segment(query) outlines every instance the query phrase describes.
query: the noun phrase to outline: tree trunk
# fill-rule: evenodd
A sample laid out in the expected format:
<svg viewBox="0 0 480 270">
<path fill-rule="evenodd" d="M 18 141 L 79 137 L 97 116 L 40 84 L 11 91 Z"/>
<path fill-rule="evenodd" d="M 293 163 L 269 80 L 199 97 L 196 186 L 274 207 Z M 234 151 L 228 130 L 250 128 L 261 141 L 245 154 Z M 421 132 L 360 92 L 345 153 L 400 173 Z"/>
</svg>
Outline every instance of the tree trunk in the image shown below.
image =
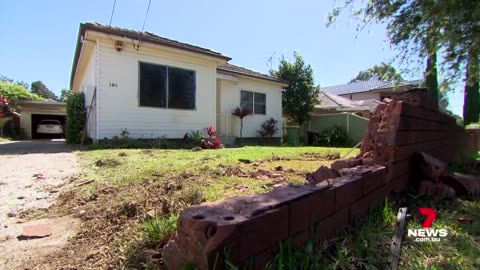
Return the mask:
<svg viewBox="0 0 480 270">
<path fill-rule="evenodd" d="M 437 69 L 437 55 L 436 51 L 433 47 L 429 47 L 428 56 L 426 66 L 426 73 L 425 82 L 428 94 L 432 97 L 438 102 L 438 90 Z"/>
<path fill-rule="evenodd" d="M 479 121 L 480 107 L 479 81 L 479 71 L 478 54 L 473 49 L 469 50 L 467 67 L 466 74 L 466 81 L 464 95 L 464 103 L 463 112 L 464 124 L 465 126 L 471 123 L 475 123 Z"/>
<path fill-rule="evenodd" d="M 243 133 L 242 135 L 243 131 L 243 118 L 239 120 L 241 120 L 240 136 L 241 140 L 240 140 L 243 144 Z"/>
</svg>

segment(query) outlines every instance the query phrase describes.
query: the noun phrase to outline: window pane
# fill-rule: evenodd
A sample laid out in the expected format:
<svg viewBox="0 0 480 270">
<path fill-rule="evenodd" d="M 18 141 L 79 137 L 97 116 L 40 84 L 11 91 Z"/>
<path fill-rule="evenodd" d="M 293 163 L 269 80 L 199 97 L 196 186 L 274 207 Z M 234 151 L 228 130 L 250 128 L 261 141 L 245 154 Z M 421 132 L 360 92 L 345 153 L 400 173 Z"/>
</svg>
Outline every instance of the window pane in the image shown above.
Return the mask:
<svg viewBox="0 0 480 270">
<path fill-rule="evenodd" d="M 241 94 L 241 100 L 240 107 L 243 108 L 248 108 L 253 114 L 253 92 L 247 91 L 243 91 L 242 89 Z"/>
<path fill-rule="evenodd" d="M 195 83 L 195 75 L 194 71 L 184 70 L 185 69 L 172 68 L 168 67 L 168 79 L 169 91 L 168 93 L 169 97 L 168 108 L 191 109 L 195 109 Z"/>
<path fill-rule="evenodd" d="M 254 100 L 255 104 L 254 109 L 254 114 L 266 114 L 266 94 L 256 93 L 254 95 Z"/>
<path fill-rule="evenodd" d="M 144 63 L 140 63 L 140 106 L 166 107 L 166 67 L 158 65 Z"/>
</svg>

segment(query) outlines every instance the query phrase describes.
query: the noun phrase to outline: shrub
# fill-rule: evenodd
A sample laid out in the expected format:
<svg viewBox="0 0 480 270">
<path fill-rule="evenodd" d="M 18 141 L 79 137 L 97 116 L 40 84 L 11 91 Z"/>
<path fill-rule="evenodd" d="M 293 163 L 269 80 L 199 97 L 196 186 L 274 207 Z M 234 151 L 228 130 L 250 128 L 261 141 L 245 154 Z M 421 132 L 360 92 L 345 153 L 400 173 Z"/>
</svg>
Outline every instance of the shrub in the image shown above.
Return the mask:
<svg viewBox="0 0 480 270">
<path fill-rule="evenodd" d="M 77 144 L 81 143 L 82 135 L 83 131 L 85 127 L 86 117 L 86 113 L 84 107 L 85 97 L 83 93 L 72 93 L 67 100 L 66 113 L 66 119 L 65 136 L 67 144 Z"/>
<path fill-rule="evenodd" d="M 319 146 L 327 146 L 338 147 L 347 146 L 351 145 L 351 141 L 348 136 L 346 130 L 339 126 L 335 126 L 321 131 L 317 139 L 314 143 L 314 145 Z"/>
<path fill-rule="evenodd" d="M 200 144 L 201 140 L 203 139 L 203 137 L 200 131 L 196 130 L 198 131 L 191 131 L 190 134 L 190 139 L 191 139 L 193 143 L 197 145 Z"/>
<path fill-rule="evenodd" d="M 205 130 L 209 137 L 208 139 L 202 139 L 200 144 L 201 148 L 206 149 L 218 149 L 222 148 L 221 142 L 220 138 L 211 138 L 217 136 L 217 132 L 213 126 L 209 126 L 208 128 L 205 128 Z"/>
<path fill-rule="evenodd" d="M 272 137 L 278 130 L 277 123 L 279 122 L 273 118 L 271 118 L 262 123 L 261 126 L 261 130 L 258 130 L 257 132 L 262 138 L 267 136 Z"/>
</svg>

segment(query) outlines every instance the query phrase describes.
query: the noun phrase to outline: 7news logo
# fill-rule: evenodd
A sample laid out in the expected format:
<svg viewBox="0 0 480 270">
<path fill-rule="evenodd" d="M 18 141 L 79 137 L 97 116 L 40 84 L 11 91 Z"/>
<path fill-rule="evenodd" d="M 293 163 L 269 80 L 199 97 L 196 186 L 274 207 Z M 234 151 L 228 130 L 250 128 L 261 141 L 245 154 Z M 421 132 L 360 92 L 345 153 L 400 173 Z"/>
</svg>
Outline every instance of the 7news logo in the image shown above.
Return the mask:
<svg viewBox="0 0 480 270">
<path fill-rule="evenodd" d="M 415 237 L 414 242 L 439 242 L 441 238 L 448 236 L 448 231 L 445 229 L 430 229 L 433 223 L 437 216 L 437 214 L 434 209 L 430 208 L 419 208 L 420 215 L 427 216 L 422 225 L 423 229 L 408 229 L 408 237 Z"/>
</svg>

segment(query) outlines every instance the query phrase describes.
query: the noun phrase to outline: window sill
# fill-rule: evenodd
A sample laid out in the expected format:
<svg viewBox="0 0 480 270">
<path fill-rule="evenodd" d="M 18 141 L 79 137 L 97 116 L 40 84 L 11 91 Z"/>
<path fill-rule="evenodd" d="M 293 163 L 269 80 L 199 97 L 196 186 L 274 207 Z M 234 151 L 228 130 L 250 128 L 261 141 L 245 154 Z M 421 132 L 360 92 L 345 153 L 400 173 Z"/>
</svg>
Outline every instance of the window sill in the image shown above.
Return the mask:
<svg viewBox="0 0 480 270">
<path fill-rule="evenodd" d="M 151 106 L 142 106 L 140 105 L 137 107 L 142 108 L 156 109 L 163 110 L 170 110 L 174 111 L 172 110 L 181 111 L 197 111 L 197 108 L 191 109 L 172 108 L 159 107 Z"/>
</svg>

